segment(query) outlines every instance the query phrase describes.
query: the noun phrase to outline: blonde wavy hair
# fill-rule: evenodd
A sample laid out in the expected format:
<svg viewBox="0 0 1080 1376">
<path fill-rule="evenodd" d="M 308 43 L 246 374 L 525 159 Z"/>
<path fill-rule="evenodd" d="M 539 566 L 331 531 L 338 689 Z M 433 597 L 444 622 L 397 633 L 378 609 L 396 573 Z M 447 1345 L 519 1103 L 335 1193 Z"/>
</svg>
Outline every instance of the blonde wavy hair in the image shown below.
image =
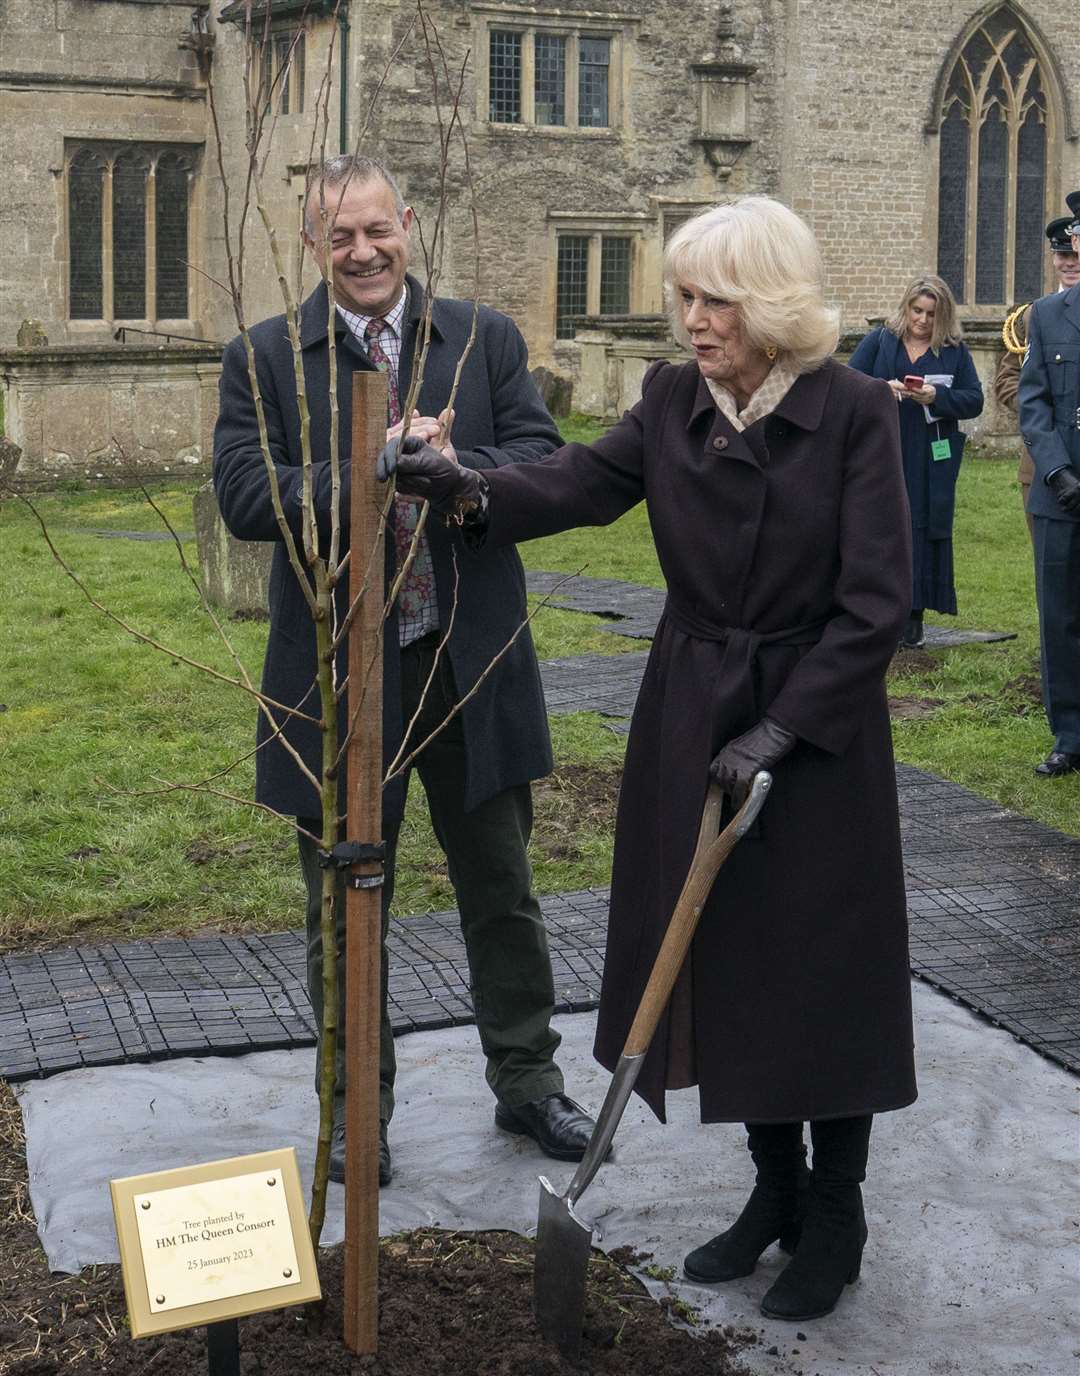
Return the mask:
<svg viewBox="0 0 1080 1376">
<path fill-rule="evenodd" d="M 682 323 L 677 286 L 691 286 L 737 307 L 746 341 L 759 350 L 777 349 L 800 373 L 814 370 L 835 352 L 839 336 L 839 312 L 825 304 L 823 294 L 824 275 L 820 252 L 810 227 L 789 208 L 772 198 L 754 195 L 716 206 L 690 219 L 674 233 L 665 250 L 664 269 L 665 298 L 674 336 L 683 346 L 690 342 Z"/>
<path fill-rule="evenodd" d="M 896 313 L 886 322 L 886 328 L 902 340 L 908 328 L 908 308 L 920 295 L 927 295 L 936 301 L 936 308 L 930 343 L 931 351 L 938 355 L 944 345 L 955 345 L 961 342 L 963 331 L 958 316 L 956 302 L 951 290 L 943 279 L 933 273 L 923 273 L 912 280 L 906 288 Z"/>
</svg>

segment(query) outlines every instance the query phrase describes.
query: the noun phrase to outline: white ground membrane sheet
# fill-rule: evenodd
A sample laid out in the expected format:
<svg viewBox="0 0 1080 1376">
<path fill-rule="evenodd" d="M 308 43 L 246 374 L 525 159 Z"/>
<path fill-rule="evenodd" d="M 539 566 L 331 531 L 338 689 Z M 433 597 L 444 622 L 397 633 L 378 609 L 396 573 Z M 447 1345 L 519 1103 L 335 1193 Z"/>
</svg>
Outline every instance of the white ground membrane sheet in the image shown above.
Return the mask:
<svg viewBox="0 0 1080 1376">
<path fill-rule="evenodd" d="M 877 1118 L 865 1195 L 870 1234 L 860 1280 L 827 1318 L 794 1326 L 764 1319 L 757 1304 L 785 1260 L 771 1248 L 752 1276 L 720 1288 L 675 1281 L 675 1288 L 713 1324 L 749 1325 L 761 1335 L 744 1359 L 753 1372 L 816 1376 L 1076 1376 L 1080 1371 L 1076 1191 L 1080 1139 L 1076 1079 L 938 993 L 914 984 L 921 1098 L 911 1109 Z M 109 1179 L 293 1144 L 308 1185 L 314 1154 L 313 1052 L 299 1050 L 78 1071 L 17 1087 L 26 1125 L 32 1200 L 51 1266 L 64 1272 L 118 1257 L 108 1190 Z M 379 1200 L 383 1234 L 420 1226 L 531 1231 L 536 1223 L 538 1172 L 564 1188 L 574 1168 L 543 1159 L 531 1143 L 495 1130 L 475 1029 L 462 1028 L 399 1038 L 398 1108 L 390 1130 L 396 1175 Z M 700 1126 L 695 1090 L 669 1095 L 670 1122 L 662 1127 L 635 1098 L 616 1136 L 617 1159 L 603 1166 L 578 1208 L 597 1220 L 604 1249 L 626 1244 L 679 1271 L 682 1256 L 734 1219 L 752 1183 L 752 1166 L 738 1125 Z M 595 1112 L 609 1079 L 591 1058 L 594 1014 L 558 1019 L 568 1091 Z M 343 1189 L 332 1184 L 324 1241 L 342 1237 Z"/>
</svg>

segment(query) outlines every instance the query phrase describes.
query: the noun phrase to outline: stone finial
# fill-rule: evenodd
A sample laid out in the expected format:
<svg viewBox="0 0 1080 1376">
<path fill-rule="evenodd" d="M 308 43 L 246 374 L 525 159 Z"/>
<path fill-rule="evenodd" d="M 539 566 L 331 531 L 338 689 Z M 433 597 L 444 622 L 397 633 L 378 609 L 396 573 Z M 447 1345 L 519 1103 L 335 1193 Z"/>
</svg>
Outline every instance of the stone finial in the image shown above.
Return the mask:
<svg viewBox="0 0 1080 1376">
<path fill-rule="evenodd" d="M 48 340 L 41 322 L 36 320 L 22 320 L 17 333 L 17 347 L 22 348 L 34 348 L 48 346 Z"/>
<path fill-rule="evenodd" d="M 730 42 L 735 39 L 734 5 L 730 3 L 719 3 L 716 30 L 717 44 L 721 47 Z"/>
</svg>

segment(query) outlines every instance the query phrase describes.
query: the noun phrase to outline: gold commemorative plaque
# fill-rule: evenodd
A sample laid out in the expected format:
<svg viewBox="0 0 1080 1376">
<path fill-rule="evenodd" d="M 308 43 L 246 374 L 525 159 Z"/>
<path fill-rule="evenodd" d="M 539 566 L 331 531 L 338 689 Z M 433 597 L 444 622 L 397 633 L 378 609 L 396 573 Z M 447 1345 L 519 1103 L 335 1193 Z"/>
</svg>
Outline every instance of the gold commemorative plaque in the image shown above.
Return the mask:
<svg viewBox="0 0 1080 1376">
<path fill-rule="evenodd" d="M 293 1149 L 286 1149 L 114 1181 L 111 1186 L 132 1333 L 136 1338 L 181 1327 L 191 1327 L 318 1298 L 320 1292 Z"/>
</svg>

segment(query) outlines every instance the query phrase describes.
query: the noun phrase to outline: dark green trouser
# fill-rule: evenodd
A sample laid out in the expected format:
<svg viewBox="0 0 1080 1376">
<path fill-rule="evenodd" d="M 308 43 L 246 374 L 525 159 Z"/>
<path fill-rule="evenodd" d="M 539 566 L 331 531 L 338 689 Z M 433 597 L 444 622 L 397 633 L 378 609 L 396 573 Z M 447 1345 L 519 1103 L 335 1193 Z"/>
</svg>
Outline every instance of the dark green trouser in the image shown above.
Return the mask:
<svg viewBox="0 0 1080 1376">
<path fill-rule="evenodd" d="M 458 905 L 470 974 L 470 987 L 489 1085 L 498 1099 L 512 1107 L 563 1090 L 562 1074 L 552 1059 L 561 1039 L 550 1026 L 554 993 L 546 933 L 532 889 L 527 847 L 533 822 L 529 785 L 510 788 L 466 814 L 463 807 L 466 760 L 460 717 L 455 717 L 414 763 L 426 793 L 434 831 L 446 857 Z M 387 1122 L 393 1113 L 395 1065 L 393 1039 L 386 1008 L 387 976 L 386 940 L 394 883 L 394 865 L 398 828 L 387 828 L 387 879 L 383 890 L 382 999 L 380 1050 L 380 1116 Z M 307 889 L 307 971 L 309 992 L 315 1017 L 321 1022 L 322 997 L 321 878 L 313 844 L 301 835 L 298 846 Z M 412 719 L 434 660 L 434 644 L 427 638 L 402 651 L 402 692 L 405 721 Z M 411 738 L 422 741 L 444 718 L 455 696 L 449 663 L 444 654 Z M 339 980 L 344 981 L 344 888 L 339 884 L 336 908 Z M 345 1067 L 344 1037 L 339 1036 L 336 1076 L 338 1097 L 344 1095 Z M 318 833 L 320 823 L 301 818 L 301 824 Z"/>
</svg>

